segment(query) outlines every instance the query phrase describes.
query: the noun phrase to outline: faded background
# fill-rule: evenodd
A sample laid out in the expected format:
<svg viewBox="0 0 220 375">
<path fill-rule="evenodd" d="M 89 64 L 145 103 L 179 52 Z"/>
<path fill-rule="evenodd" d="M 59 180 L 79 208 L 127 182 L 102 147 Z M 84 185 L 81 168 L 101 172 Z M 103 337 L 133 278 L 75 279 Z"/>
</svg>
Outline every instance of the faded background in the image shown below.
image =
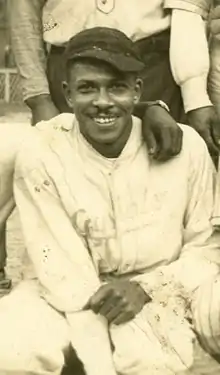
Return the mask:
<svg viewBox="0 0 220 375">
<path fill-rule="evenodd" d="M 0 122 L 4 122 L 6 126 L 18 126 L 18 123 L 23 121 L 26 123 L 30 122 L 30 114 L 26 106 L 22 102 L 19 80 L 15 66 L 13 56 L 11 50 L 9 33 L 8 29 L 7 10 L 8 0 L 0 0 Z M 8 262 L 7 271 L 9 276 L 12 277 L 13 282 L 16 283 L 21 277 L 21 260 L 24 250 L 24 246 L 17 212 L 14 211 L 8 223 L 7 230 L 8 254 Z"/>
<path fill-rule="evenodd" d="M 7 229 L 8 256 L 7 265 L 7 271 L 8 275 L 12 278 L 14 285 L 21 279 L 21 261 L 23 254 L 24 250 L 24 246 L 22 237 L 18 215 L 16 209 L 12 214 L 8 222 Z M 5 126 L 19 126 L 18 122 L 29 122 L 30 115 L 25 106 L 17 104 L 8 104 L 0 102 L 0 122 L 5 122 Z"/>
</svg>

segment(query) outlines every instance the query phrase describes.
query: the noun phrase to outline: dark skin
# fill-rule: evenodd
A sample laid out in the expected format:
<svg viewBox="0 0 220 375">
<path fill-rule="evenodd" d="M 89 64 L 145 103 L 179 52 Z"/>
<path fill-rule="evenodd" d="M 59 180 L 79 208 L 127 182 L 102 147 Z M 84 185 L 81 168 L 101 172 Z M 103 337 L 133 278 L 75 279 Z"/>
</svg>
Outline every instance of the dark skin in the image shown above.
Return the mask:
<svg viewBox="0 0 220 375">
<path fill-rule="evenodd" d="M 34 125 L 41 121 L 46 121 L 51 119 L 59 114 L 58 110 L 54 104 L 49 94 L 43 94 L 36 97 L 32 97 L 27 100 L 26 103 L 31 110 L 32 114 L 32 125 Z"/>
<path fill-rule="evenodd" d="M 217 165 L 220 145 L 220 128 L 219 124 L 220 112 L 220 104 L 219 100 L 214 97 L 212 99 L 212 92 L 210 92 L 211 99 L 215 105 L 214 107 L 206 107 L 203 116 L 208 117 L 207 111 L 212 111 L 212 121 L 209 125 L 208 130 L 210 135 L 213 141 L 215 147 L 212 147 L 212 143 L 208 141 L 207 144 L 211 155 L 216 165 Z M 211 35 L 210 48 L 210 52 L 213 49 L 219 50 L 220 36 L 220 0 L 214 0 L 212 9 L 211 9 L 209 21 L 209 26 Z M 211 55 L 211 63 L 210 78 L 209 76 L 210 82 L 210 86 L 215 85 L 216 78 L 214 74 L 212 76 L 212 63 L 215 67 L 215 62 L 213 61 L 212 52 Z M 206 134 L 203 135 L 204 129 L 201 129 L 201 124 L 198 130 L 201 135 L 205 140 Z M 202 116 L 202 111 L 201 114 Z M 209 139 L 210 141 L 210 136 Z"/>
<path fill-rule="evenodd" d="M 160 161 L 166 161 L 175 156 L 181 151 L 182 145 L 182 130 L 176 123 L 176 122 L 166 110 L 158 105 L 153 106 L 149 106 L 148 103 L 138 103 L 134 108 L 133 112 L 135 116 L 139 117 L 142 121 L 143 136 L 149 151 L 149 155 L 154 159 Z M 44 120 L 48 120 L 58 115 L 59 111 L 55 106 L 50 96 L 46 94 L 30 98 L 27 103 L 32 112 L 32 123 L 35 124 L 40 121 Z"/>
<path fill-rule="evenodd" d="M 147 103 L 138 103 L 135 105 L 133 113 L 138 117 L 142 119 L 142 131 L 143 137 L 147 145 L 148 151 L 151 158 L 158 161 L 162 162 L 166 161 L 175 156 L 178 155 L 181 150 L 182 146 L 182 140 L 183 134 L 182 130 L 176 123 L 176 122 L 166 110 L 158 105 L 150 106 L 147 107 Z"/>
<path fill-rule="evenodd" d="M 109 322 L 118 325 L 124 323 L 134 318 L 142 309 L 145 304 L 151 301 L 151 298 L 146 294 L 138 283 L 130 281 L 112 281 L 107 284 L 102 286 L 90 299 L 84 309 L 92 309 L 94 313 L 103 315 Z"/>
<path fill-rule="evenodd" d="M 220 13 L 220 0 L 214 0 L 213 4 L 214 6 L 211 12 L 210 23 L 210 30 L 212 34 L 215 38 L 219 40 L 220 38 L 220 27 L 219 23 Z"/>
<path fill-rule="evenodd" d="M 166 161 L 175 156 L 178 155 L 182 147 L 182 138 L 183 134 L 181 128 L 176 123 L 176 122 L 166 110 L 158 105 L 150 106 L 145 102 L 141 103 L 137 103 L 134 107 L 133 114 L 141 119 L 142 119 L 142 126 L 143 136 L 147 146 L 149 154 L 152 158 L 161 162 Z M 40 121 L 44 120 L 48 120 L 60 114 L 49 95 L 45 94 L 37 97 L 33 97 L 27 100 L 27 104 L 31 108 L 32 114 L 32 123 L 35 124 Z"/>
<path fill-rule="evenodd" d="M 79 60 L 69 66 L 68 84 L 64 85 L 65 92 L 68 103 L 73 109 L 78 121 L 80 131 L 86 140 L 102 155 L 109 158 L 114 158 L 119 156 L 127 142 L 131 132 L 132 126 L 132 120 L 131 115 L 133 111 L 134 103 L 137 103 L 140 97 L 142 84 L 141 80 L 130 74 L 123 74 L 117 71 L 104 62 L 87 60 Z M 91 297 L 84 308 L 93 310 L 97 314 L 101 314 L 107 319 L 109 323 L 120 324 L 124 323 L 134 318 L 142 309 L 145 304 L 151 299 L 137 282 L 127 279 L 111 281 L 101 286 L 97 292 Z"/>
<path fill-rule="evenodd" d="M 210 106 L 211 107 L 205 107 L 195 110 L 189 111 L 188 116 L 189 124 L 193 126 L 194 128 L 206 142 L 209 152 L 214 161 L 216 156 L 218 156 L 219 152 L 219 135 L 220 137 L 219 120 L 215 108 Z M 203 126 L 204 122 L 206 123 L 206 127 Z"/>
<path fill-rule="evenodd" d="M 68 84 L 65 88 L 66 96 L 69 105 L 73 110 L 78 120 L 81 132 L 90 144 L 101 154 L 106 157 L 111 158 L 118 157 L 128 140 L 132 126 L 132 120 L 131 116 L 135 105 L 138 102 L 141 95 L 142 81 L 133 74 L 124 74 L 114 69 L 106 63 L 90 59 L 83 59 L 72 64 L 69 69 Z"/>
</svg>

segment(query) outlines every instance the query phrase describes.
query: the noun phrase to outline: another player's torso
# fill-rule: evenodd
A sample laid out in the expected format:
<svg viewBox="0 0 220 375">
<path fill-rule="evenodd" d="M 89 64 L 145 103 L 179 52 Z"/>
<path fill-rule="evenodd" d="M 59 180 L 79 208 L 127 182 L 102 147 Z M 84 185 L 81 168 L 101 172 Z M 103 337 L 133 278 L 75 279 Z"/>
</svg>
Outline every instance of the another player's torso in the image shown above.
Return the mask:
<svg viewBox="0 0 220 375">
<path fill-rule="evenodd" d="M 44 40 L 50 44 L 61 45 L 68 41 L 74 34 L 84 29 L 99 26 L 104 26 L 116 28 L 122 31 L 134 40 L 138 40 L 157 33 L 166 29 L 170 26 L 170 18 L 168 14 L 164 14 L 163 7 L 163 1 L 159 0 L 130 0 L 126 1 L 122 0 L 87 0 L 85 7 L 85 2 L 81 0 L 48 0 L 45 5 L 43 15 Z"/>
</svg>

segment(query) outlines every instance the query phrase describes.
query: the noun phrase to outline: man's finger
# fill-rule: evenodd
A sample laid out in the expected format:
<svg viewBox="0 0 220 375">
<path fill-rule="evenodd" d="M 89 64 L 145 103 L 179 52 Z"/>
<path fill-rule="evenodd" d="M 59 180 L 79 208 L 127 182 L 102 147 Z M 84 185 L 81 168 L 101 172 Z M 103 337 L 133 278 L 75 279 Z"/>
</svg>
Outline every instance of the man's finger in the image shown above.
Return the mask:
<svg viewBox="0 0 220 375">
<path fill-rule="evenodd" d="M 125 307 L 122 297 L 120 295 L 116 294 L 114 292 L 106 298 L 101 306 L 100 305 L 99 313 L 107 317 L 107 316 L 114 308 L 118 309 L 118 308 L 120 309 Z"/>
<path fill-rule="evenodd" d="M 109 323 L 110 323 L 120 315 L 124 313 L 124 308 L 126 308 L 122 305 L 120 304 L 116 306 L 109 306 L 109 309 L 105 311 L 102 309 L 100 310 L 100 314 L 104 316 L 105 316 Z"/>
<path fill-rule="evenodd" d="M 164 161 L 167 160 L 173 156 L 173 134 L 170 129 L 166 128 L 157 136 L 157 138 L 156 139 L 158 147 L 158 151 L 156 157 L 156 159 L 160 161 Z"/>
<path fill-rule="evenodd" d="M 182 148 L 183 138 L 183 132 L 181 128 L 179 126 L 179 130 L 180 131 L 176 132 L 176 135 L 173 141 L 173 156 L 175 156 L 179 154 Z"/>
<path fill-rule="evenodd" d="M 216 122 L 214 122 L 211 128 L 211 133 L 212 141 L 213 139 L 215 145 L 218 149 L 219 152 L 220 148 L 220 124 L 217 120 Z"/>
<path fill-rule="evenodd" d="M 147 146 L 148 152 L 149 155 L 153 157 L 156 155 L 157 151 L 157 143 L 155 137 L 153 133 L 150 129 L 146 129 L 143 131 L 144 139 L 145 141 Z"/>
<path fill-rule="evenodd" d="M 112 289 L 108 288 L 108 286 L 106 285 L 104 286 L 103 286 L 90 298 L 89 303 L 90 308 L 95 312 L 98 313 L 101 307 L 107 298 L 109 298 L 112 294 Z"/>
<path fill-rule="evenodd" d="M 134 318 L 135 314 L 131 311 L 124 311 L 120 314 L 118 314 L 116 318 L 112 320 L 112 324 L 118 325 L 121 324 L 125 323 L 129 321 Z"/>
<path fill-rule="evenodd" d="M 207 145 L 209 151 L 211 155 L 214 154 L 218 153 L 219 151 L 218 147 L 216 146 L 212 137 L 209 131 L 207 132 L 200 133 L 201 137 L 203 138 Z"/>
<path fill-rule="evenodd" d="M 156 138 L 157 143 L 158 147 L 158 152 L 156 156 L 157 160 L 160 161 L 166 161 L 173 157 L 174 156 L 178 155 L 182 148 L 183 132 L 181 128 L 178 125 L 174 127 L 164 128 L 163 130 Z"/>
<path fill-rule="evenodd" d="M 83 311 L 88 310 L 91 308 L 90 303 L 90 298 L 85 305 L 82 310 L 85 310 Z"/>
</svg>

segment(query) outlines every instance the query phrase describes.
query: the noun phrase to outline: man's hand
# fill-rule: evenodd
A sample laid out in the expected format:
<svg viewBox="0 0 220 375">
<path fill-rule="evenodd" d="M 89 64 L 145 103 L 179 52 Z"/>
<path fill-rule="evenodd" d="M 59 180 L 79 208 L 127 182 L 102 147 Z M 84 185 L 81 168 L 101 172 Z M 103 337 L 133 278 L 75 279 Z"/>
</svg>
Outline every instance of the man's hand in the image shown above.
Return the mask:
<svg viewBox="0 0 220 375">
<path fill-rule="evenodd" d="M 137 282 L 131 281 L 115 281 L 104 285 L 100 287 L 98 291 L 92 296 L 86 305 L 84 309 L 92 309 L 96 314 L 100 314 L 106 317 L 109 323 L 120 324 L 124 323 L 132 319 L 141 311 L 143 307 L 147 302 L 151 301 L 151 299 Z"/>
<path fill-rule="evenodd" d="M 214 108 L 215 107 L 205 107 L 193 110 L 188 113 L 188 117 L 189 123 L 200 135 L 205 141 L 212 157 L 215 157 L 220 151 L 219 147 L 220 133 L 220 121 L 219 121 Z"/>
<path fill-rule="evenodd" d="M 147 107 L 144 115 L 142 121 L 142 131 L 144 139 L 147 145 L 149 151 L 149 155 L 154 159 L 161 161 L 165 161 L 177 155 L 181 151 L 182 145 L 182 138 L 183 134 L 182 129 L 178 126 L 176 122 L 171 116 L 166 109 L 163 108 L 157 105 Z"/>
<path fill-rule="evenodd" d="M 26 103 L 29 107 L 31 109 L 32 115 L 32 125 L 34 125 L 39 122 L 43 120 L 49 120 L 59 114 L 58 110 L 53 103 L 49 95 L 39 95 L 41 96 L 29 98 L 26 102 Z"/>
</svg>

